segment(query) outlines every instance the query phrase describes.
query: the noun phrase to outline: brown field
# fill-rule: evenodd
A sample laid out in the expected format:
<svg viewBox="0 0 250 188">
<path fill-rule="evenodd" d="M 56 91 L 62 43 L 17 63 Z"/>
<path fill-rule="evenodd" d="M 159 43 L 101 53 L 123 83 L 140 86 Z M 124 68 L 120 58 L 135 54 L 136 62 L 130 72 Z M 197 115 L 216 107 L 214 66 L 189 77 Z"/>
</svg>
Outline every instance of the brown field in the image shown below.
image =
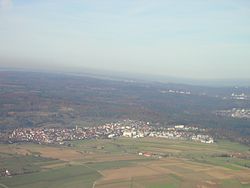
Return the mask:
<svg viewBox="0 0 250 188">
<path fill-rule="evenodd" d="M 10 145 L 0 145 L 0 149 L 1 153 L 17 154 L 23 155 L 28 154 L 30 154 L 30 151 L 22 147 Z"/>
<path fill-rule="evenodd" d="M 250 171 L 247 169 L 238 171 L 232 170 L 226 168 L 209 165 L 204 165 L 199 163 L 191 162 L 181 159 L 165 159 L 154 161 L 139 163 L 135 166 L 104 170 L 100 171 L 104 178 L 96 182 L 95 187 L 99 188 L 118 187 L 130 187 L 126 185 L 133 183 L 133 187 L 145 187 L 144 183 L 146 182 L 149 184 L 171 183 L 172 181 L 170 177 L 173 175 L 177 177 L 178 186 L 183 188 L 187 187 L 214 188 L 219 187 L 221 181 L 225 180 L 236 179 L 240 180 L 241 183 L 248 184 L 250 183 Z"/>
<path fill-rule="evenodd" d="M 154 147 L 149 149 L 151 150 L 149 151 L 154 152 L 160 152 L 175 153 L 179 153 L 183 151 L 177 149 L 167 148 L 166 149 L 161 147 L 157 148 L 158 147 Z"/>
<path fill-rule="evenodd" d="M 214 167 L 214 168 L 206 170 L 207 171 L 203 171 L 203 172 L 212 177 L 218 179 L 228 179 L 232 178 L 237 175 L 237 173 L 231 170 L 226 169 L 224 168 Z"/>
<path fill-rule="evenodd" d="M 136 166 L 134 167 L 126 167 L 118 169 L 107 170 L 101 171 L 101 174 L 105 177 L 102 179 L 107 180 L 124 179 L 126 179 L 134 177 L 140 177 L 147 176 L 164 174 L 168 173 L 170 172 L 166 169 L 159 167 L 152 168 L 144 166 Z"/>
<path fill-rule="evenodd" d="M 0 145 L 0 151 L 3 153 L 20 154 L 22 155 L 34 153 L 39 153 L 41 156 L 50 158 L 57 159 L 64 161 L 71 161 L 84 160 L 85 162 L 89 162 L 93 161 L 96 162 L 113 161 L 128 160 L 134 160 L 139 159 L 141 158 L 137 155 L 127 154 L 113 154 L 95 153 L 92 152 L 88 153 L 84 153 L 80 151 L 74 149 L 62 147 L 57 147 L 47 146 L 27 144 L 22 144 L 18 145 Z"/>
<path fill-rule="evenodd" d="M 122 154 L 112 154 L 114 155 L 106 154 L 102 154 L 97 153 L 93 154 L 88 154 L 84 156 L 84 160 L 87 161 L 91 162 L 91 161 L 95 162 L 99 162 L 114 161 L 132 160 L 140 159 L 142 158 L 137 155 L 126 154 L 120 155 Z"/>
<path fill-rule="evenodd" d="M 3 153 L 8 153 L 25 155 L 26 154 L 37 153 L 44 157 L 45 157 L 62 160 L 65 161 L 79 160 L 83 158 L 83 154 L 75 150 L 71 149 L 54 147 L 48 146 L 44 146 L 28 144 L 22 144 L 18 145 L 1 145 L 0 147 L 0 151 Z"/>
<path fill-rule="evenodd" d="M 51 164 L 42 166 L 43 169 L 51 169 L 65 166 L 66 165 L 70 163 L 66 163 L 62 162 L 63 163 Z"/>
<path fill-rule="evenodd" d="M 36 151 L 41 153 L 41 156 L 52 158 L 59 159 L 65 161 L 77 160 L 82 159 L 83 155 L 80 153 L 74 150 L 62 148 L 56 148 L 58 149 L 47 147 L 46 148 L 42 148 Z"/>
<path fill-rule="evenodd" d="M 120 180 L 115 180 L 117 181 L 112 180 L 106 181 L 102 181 L 102 184 L 96 184 L 92 187 L 99 188 L 118 188 L 116 187 L 122 188 L 126 188 L 131 187 L 131 179 L 124 179 Z"/>
</svg>

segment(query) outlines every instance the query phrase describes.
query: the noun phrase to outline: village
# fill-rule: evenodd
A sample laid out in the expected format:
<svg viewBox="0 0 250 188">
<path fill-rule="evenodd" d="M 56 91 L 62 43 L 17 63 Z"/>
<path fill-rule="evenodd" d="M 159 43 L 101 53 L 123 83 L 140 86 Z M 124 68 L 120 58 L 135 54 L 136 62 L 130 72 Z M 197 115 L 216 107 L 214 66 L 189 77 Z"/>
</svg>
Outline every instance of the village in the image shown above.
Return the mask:
<svg viewBox="0 0 250 188">
<path fill-rule="evenodd" d="M 234 108 L 229 110 L 224 110 L 216 111 L 216 115 L 220 116 L 224 116 L 240 119 L 250 119 L 250 109 L 238 108 Z"/>
<path fill-rule="evenodd" d="M 95 127 L 80 127 L 76 126 L 75 128 L 20 128 L 4 133 L 0 133 L 0 141 L 5 142 L 11 143 L 24 142 L 32 142 L 42 144 L 58 144 L 63 145 L 67 141 L 79 140 L 92 139 L 114 139 L 120 137 L 136 138 L 149 137 L 154 137 L 170 139 L 189 140 L 210 144 L 214 143 L 214 139 L 209 135 L 205 133 L 205 129 L 200 129 L 196 127 L 181 125 L 176 125 L 169 127 L 156 127 L 152 126 L 149 122 L 138 121 L 132 120 L 124 120 L 113 123 L 108 123 Z"/>
</svg>

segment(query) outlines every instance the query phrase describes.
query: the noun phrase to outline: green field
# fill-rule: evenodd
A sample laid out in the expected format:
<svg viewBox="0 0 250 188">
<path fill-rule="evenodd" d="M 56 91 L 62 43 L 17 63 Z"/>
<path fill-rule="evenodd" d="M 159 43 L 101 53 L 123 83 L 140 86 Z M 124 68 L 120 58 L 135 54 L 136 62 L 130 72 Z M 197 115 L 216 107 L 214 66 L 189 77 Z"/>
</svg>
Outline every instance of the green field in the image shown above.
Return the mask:
<svg viewBox="0 0 250 188">
<path fill-rule="evenodd" d="M 48 171 L 43 171 L 36 173 L 22 175 L 9 178 L 2 178 L 0 179 L 1 183 L 8 186 L 8 187 L 23 188 L 37 188 L 41 187 L 45 188 L 48 187 L 55 188 L 59 187 L 62 188 L 73 187 L 78 188 L 87 187 L 91 187 L 96 179 L 100 178 L 100 174 L 96 171 L 90 168 L 83 166 L 77 165 L 79 166 L 66 166 L 62 168 L 55 169 Z"/>
<path fill-rule="evenodd" d="M 202 187 L 241 187 L 243 188 L 250 187 L 250 173 L 249 164 L 250 148 L 240 144 L 227 141 L 220 141 L 214 144 L 205 144 L 187 141 L 182 141 L 151 138 L 134 139 L 120 138 L 121 139 L 75 141 L 71 143 L 72 147 L 58 146 L 50 146 L 31 144 L 24 144 L 0 145 L 0 169 L 7 169 L 12 173 L 12 177 L 0 177 L 0 187 L 17 188 L 41 188 L 72 187 L 76 188 L 80 187 L 89 188 L 93 187 L 100 188 L 125 187 L 166 188 L 171 187 L 175 188 L 204 186 Z M 138 156 L 138 152 L 143 152 L 152 153 L 151 157 Z M 235 153 L 243 157 L 229 157 Z"/>
</svg>

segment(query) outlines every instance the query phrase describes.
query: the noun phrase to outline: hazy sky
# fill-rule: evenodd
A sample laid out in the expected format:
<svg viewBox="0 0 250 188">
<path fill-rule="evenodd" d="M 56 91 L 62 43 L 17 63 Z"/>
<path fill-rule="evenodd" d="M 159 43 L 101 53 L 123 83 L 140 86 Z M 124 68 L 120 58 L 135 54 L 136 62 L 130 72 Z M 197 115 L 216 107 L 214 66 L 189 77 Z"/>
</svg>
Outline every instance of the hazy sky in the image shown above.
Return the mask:
<svg viewBox="0 0 250 188">
<path fill-rule="evenodd" d="M 127 72 L 195 78 L 250 78 L 250 0 L 244 0 L 136 0 L 0 0 L 0 67 L 16 67 L 49 68 L 54 69 L 65 68 L 94 68 L 108 70 L 115 70 Z"/>
</svg>

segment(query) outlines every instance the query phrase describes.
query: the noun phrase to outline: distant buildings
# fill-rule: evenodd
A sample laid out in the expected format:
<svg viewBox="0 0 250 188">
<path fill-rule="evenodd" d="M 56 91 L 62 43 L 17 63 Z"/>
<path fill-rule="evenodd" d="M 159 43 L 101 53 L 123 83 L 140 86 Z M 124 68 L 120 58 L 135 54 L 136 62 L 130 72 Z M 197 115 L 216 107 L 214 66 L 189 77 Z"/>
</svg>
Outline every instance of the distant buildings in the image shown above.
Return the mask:
<svg viewBox="0 0 250 188">
<path fill-rule="evenodd" d="M 123 136 L 126 137 L 130 137 L 130 139 L 133 135 L 133 132 L 129 130 L 127 130 L 123 132 Z"/>
<path fill-rule="evenodd" d="M 207 135 L 201 135 L 200 134 L 192 136 L 192 140 L 197 141 L 201 141 L 199 142 L 210 144 L 214 143 L 214 142 L 213 138 Z"/>
<path fill-rule="evenodd" d="M 174 125 L 175 129 L 183 129 L 184 127 L 184 125 L 175 125 L 175 127 Z"/>
<path fill-rule="evenodd" d="M 238 108 L 234 108 L 230 110 L 224 110 L 216 111 L 216 114 L 219 116 L 225 116 L 234 118 L 245 119 L 250 119 L 250 109 Z"/>
<path fill-rule="evenodd" d="M 231 96 L 232 99 L 240 100 L 244 100 L 248 99 L 248 97 L 245 93 L 235 94 L 237 93 L 232 93 Z"/>
<path fill-rule="evenodd" d="M 171 93 L 176 94 L 187 95 L 191 95 L 191 92 L 189 91 L 177 90 L 173 90 L 172 89 L 165 91 L 166 90 L 159 91 L 164 94 L 165 93 Z"/>
</svg>

